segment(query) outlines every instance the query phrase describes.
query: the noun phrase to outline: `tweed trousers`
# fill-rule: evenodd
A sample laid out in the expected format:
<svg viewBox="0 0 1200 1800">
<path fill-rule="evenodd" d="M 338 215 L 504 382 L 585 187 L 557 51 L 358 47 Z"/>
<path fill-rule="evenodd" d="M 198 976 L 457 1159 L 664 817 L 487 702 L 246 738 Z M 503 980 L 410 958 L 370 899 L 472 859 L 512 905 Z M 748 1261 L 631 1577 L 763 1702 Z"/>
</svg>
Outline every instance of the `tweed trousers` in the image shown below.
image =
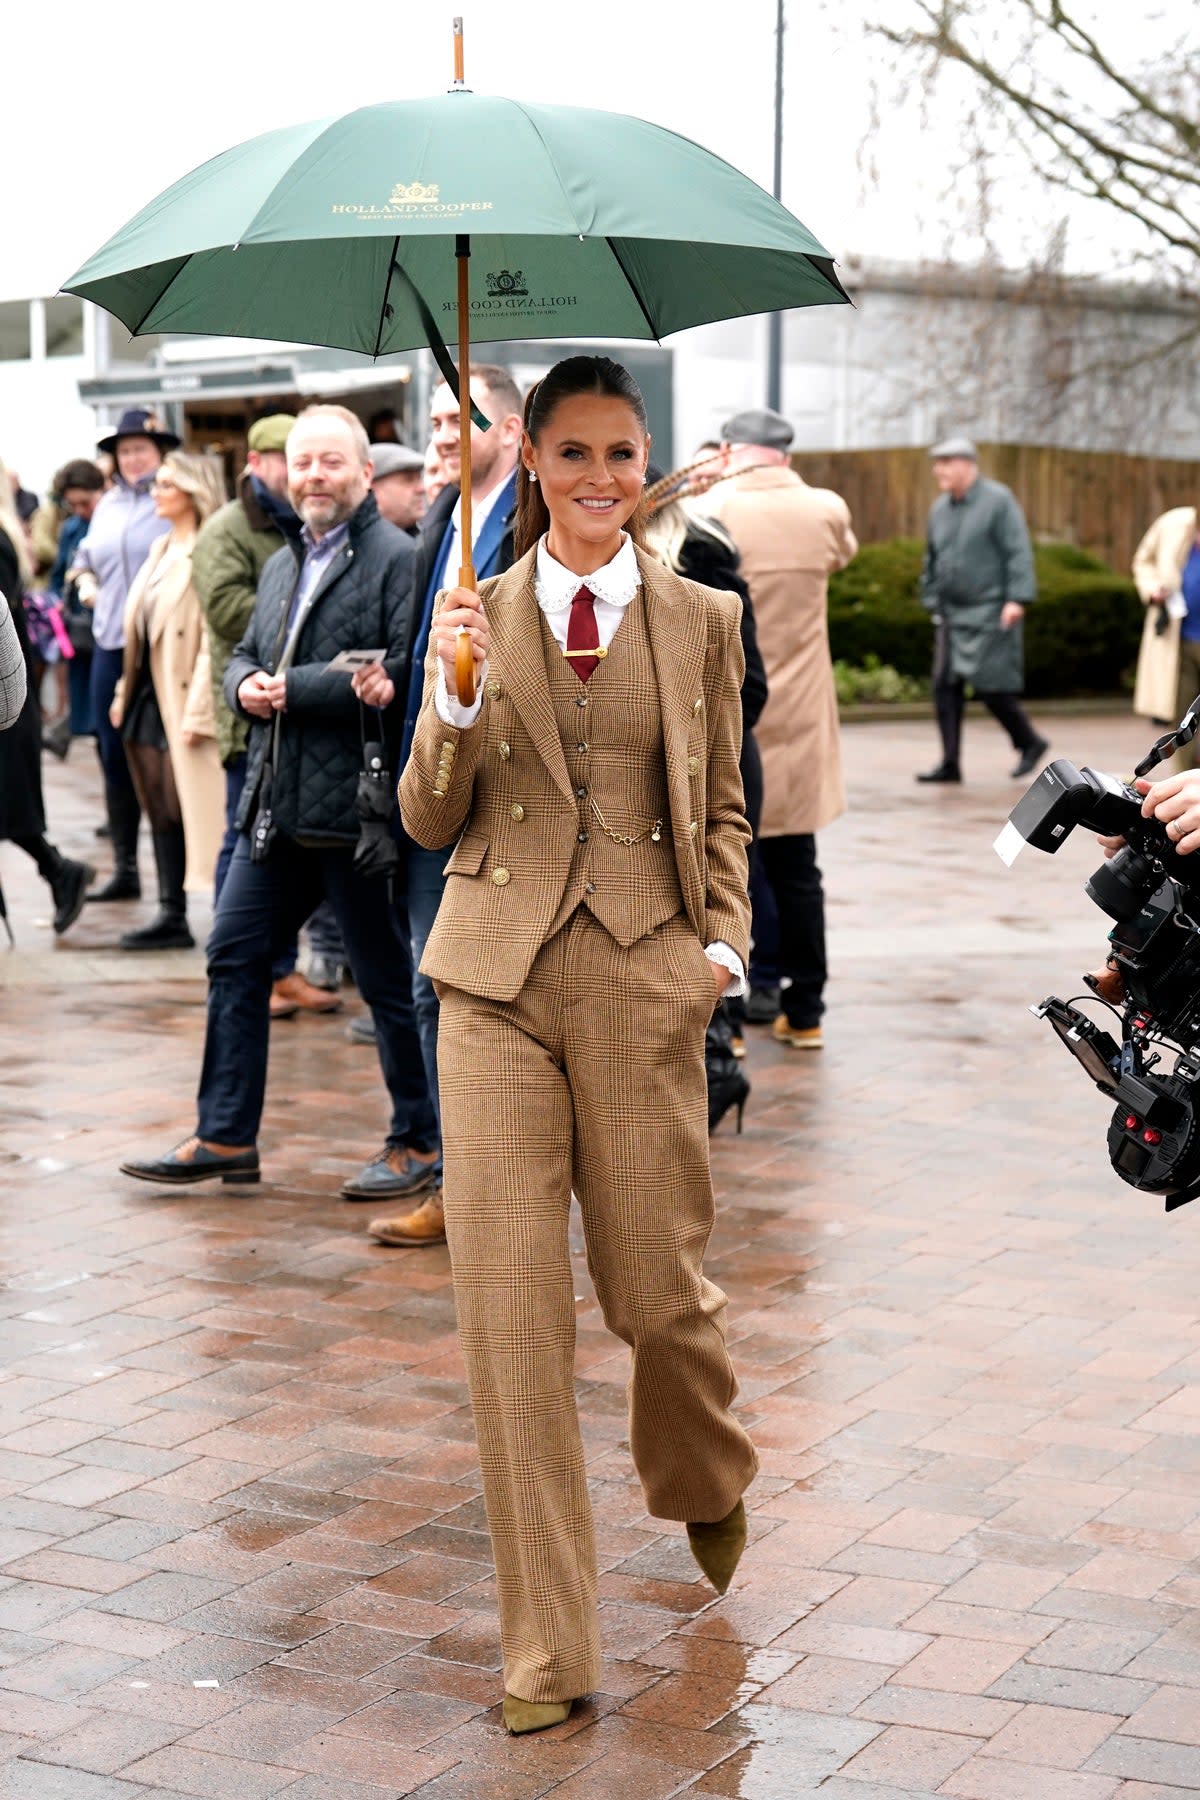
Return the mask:
<svg viewBox="0 0 1200 1800">
<path fill-rule="evenodd" d="M 544 945 L 516 999 L 502 1003 L 440 983 L 439 1067 L 445 1146 L 445 1213 L 461 1339 L 471 1391 L 498 1582 L 506 1692 L 531 1701 L 563 1700 L 588 1692 L 600 1682 L 594 1533 L 574 1393 L 575 1305 L 567 1226 L 572 1189 L 580 1202 L 589 1267 L 607 1326 L 632 1348 L 628 1441 L 650 1514 L 677 1521 L 714 1521 L 727 1515 L 752 1479 L 758 1463 L 748 1436 L 729 1410 L 737 1389 L 725 1344 L 725 1295 L 701 1273 L 714 1210 L 709 1167 L 703 1041 L 714 998 L 712 966 L 682 913 L 624 949 L 582 908 Z"/>
</svg>

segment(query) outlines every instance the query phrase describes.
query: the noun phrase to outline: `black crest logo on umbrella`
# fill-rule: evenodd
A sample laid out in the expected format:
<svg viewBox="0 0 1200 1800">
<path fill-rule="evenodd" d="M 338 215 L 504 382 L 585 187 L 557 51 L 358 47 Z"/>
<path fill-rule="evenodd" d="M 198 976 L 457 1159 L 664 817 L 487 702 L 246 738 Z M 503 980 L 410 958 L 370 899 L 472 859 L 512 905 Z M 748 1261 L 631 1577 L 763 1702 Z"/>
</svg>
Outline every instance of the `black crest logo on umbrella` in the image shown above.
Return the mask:
<svg viewBox="0 0 1200 1800">
<path fill-rule="evenodd" d="M 493 298 L 528 297 L 529 290 L 524 284 L 523 270 L 514 271 L 502 270 L 498 273 L 490 273 L 486 276 L 488 296 Z"/>
</svg>

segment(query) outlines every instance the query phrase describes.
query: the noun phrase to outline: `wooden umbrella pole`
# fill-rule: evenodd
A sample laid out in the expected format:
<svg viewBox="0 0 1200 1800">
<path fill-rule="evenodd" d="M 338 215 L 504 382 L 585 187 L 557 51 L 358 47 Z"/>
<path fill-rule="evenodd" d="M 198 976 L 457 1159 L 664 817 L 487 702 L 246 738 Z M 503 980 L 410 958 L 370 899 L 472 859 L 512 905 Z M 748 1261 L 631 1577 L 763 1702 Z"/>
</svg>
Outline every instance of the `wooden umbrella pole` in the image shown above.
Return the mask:
<svg viewBox="0 0 1200 1800">
<path fill-rule="evenodd" d="M 477 583 L 473 562 L 470 362 L 469 264 L 470 250 L 469 235 L 460 235 L 456 238 L 460 447 L 460 555 L 459 586 L 476 592 Z M 456 646 L 455 669 L 457 697 L 467 707 L 474 703 L 476 692 L 475 663 L 471 640 L 465 629 L 460 631 Z M 462 19 L 456 16 L 454 25 L 455 84 L 460 87 L 465 81 Z"/>
<path fill-rule="evenodd" d="M 460 513 L 460 554 L 459 585 L 472 591 L 477 587 L 473 556 L 470 369 L 469 264 L 469 238 L 460 235 L 456 249 L 458 284 L 459 347 Z M 464 706 L 472 705 L 476 694 L 475 665 L 471 639 L 464 628 L 458 636 L 455 665 L 457 697 Z"/>
</svg>

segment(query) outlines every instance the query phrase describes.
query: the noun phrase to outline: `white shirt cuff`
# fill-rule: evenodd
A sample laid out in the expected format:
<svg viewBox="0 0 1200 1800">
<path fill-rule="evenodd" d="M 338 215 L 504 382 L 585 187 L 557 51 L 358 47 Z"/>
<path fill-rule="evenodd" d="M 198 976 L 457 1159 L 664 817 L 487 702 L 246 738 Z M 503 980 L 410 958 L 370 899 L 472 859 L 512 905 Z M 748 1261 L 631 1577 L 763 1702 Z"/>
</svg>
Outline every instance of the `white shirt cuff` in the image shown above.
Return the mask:
<svg viewBox="0 0 1200 1800">
<path fill-rule="evenodd" d="M 439 660 L 435 696 L 435 709 L 438 717 L 443 723 L 459 729 L 467 729 L 475 723 L 478 718 L 482 707 L 487 664 L 477 671 L 476 680 L 477 684 L 475 701 L 469 708 L 456 699 L 449 696 L 444 667 Z"/>
<path fill-rule="evenodd" d="M 725 988 L 722 998 L 734 999 L 747 997 L 749 991 L 744 965 L 741 959 L 733 948 L 722 941 L 706 946 L 705 953 L 710 960 L 726 968 L 731 972 L 733 979 Z"/>
</svg>

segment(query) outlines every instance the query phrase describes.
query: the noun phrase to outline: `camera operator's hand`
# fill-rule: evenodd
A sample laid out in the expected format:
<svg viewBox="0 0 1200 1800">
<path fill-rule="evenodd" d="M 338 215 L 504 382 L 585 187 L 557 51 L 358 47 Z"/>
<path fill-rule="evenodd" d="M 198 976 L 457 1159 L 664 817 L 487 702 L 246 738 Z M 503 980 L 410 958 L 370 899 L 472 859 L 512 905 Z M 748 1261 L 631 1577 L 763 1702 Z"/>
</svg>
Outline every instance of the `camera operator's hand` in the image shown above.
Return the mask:
<svg viewBox="0 0 1200 1800">
<path fill-rule="evenodd" d="M 1002 630 L 1008 631 L 1023 621 L 1025 609 L 1023 604 L 1013 601 L 1005 603 L 1001 611 L 999 623 Z"/>
<path fill-rule="evenodd" d="M 1096 841 L 1103 848 L 1106 859 L 1110 859 L 1114 856 L 1125 846 L 1126 840 L 1121 836 L 1098 836 Z"/>
<path fill-rule="evenodd" d="M 1168 836 L 1178 853 L 1187 855 L 1200 849 L 1200 769 L 1191 769 L 1152 784 L 1141 778 L 1135 784 L 1144 797 L 1142 807 L 1143 816 L 1156 819 L 1164 825 Z"/>
</svg>

